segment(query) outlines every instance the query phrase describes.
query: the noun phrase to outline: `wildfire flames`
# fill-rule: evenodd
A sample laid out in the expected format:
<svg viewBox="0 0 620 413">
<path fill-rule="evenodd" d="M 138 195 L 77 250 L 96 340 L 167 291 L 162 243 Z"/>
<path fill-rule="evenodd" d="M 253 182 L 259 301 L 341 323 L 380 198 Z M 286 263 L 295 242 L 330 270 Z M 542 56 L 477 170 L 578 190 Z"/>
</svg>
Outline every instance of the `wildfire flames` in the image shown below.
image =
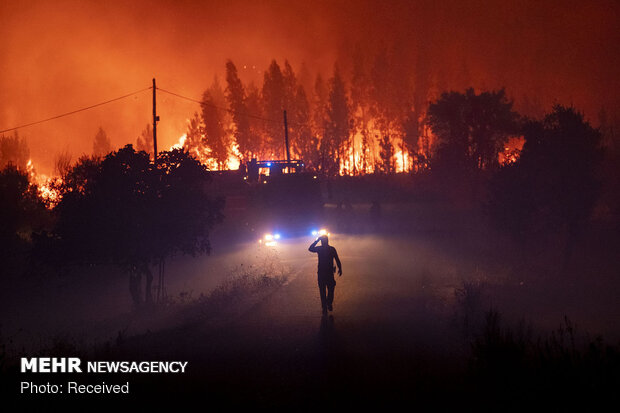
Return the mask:
<svg viewBox="0 0 620 413">
<path fill-rule="evenodd" d="M 180 149 L 186 149 L 210 170 L 219 170 L 217 162 L 207 151 L 202 151 L 198 148 L 189 148 L 187 144 L 187 134 L 183 134 L 178 138 L 177 142 L 170 146 L 169 150 Z M 228 151 L 229 155 L 226 163 L 227 169 L 234 170 L 239 169 L 241 156 L 239 152 L 237 143 L 234 143 L 229 146 Z"/>
<path fill-rule="evenodd" d="M 61 195 L 57 188 L 62 182 L 62 178 L 58 176 L 50 177 L 44 174 L 38 174 L 35 169 L 32 159 L 29 159 L 27 163 L 26 170 L 32 183 L 36 185 L 40 196 L 45 201 L 47 206 L 51 209 L 60 202 Z"/>
<path fill-rule="evenodd" d="M 505 165 L 513 163 L 517 161 L 519 157 L 523 147 L 525 141 L 523 137 L 514 137 L 509 139 L 504 148 L 504 151 L 500 152 L 498 156 L 498 160 L 500 165 Z"/>
</svg>

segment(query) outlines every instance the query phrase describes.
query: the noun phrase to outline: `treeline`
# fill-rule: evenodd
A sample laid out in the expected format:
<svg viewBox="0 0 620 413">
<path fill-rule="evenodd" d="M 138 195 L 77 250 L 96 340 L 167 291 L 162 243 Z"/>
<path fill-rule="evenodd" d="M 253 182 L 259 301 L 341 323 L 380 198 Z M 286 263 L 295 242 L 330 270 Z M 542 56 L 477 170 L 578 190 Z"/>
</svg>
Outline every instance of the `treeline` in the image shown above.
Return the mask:
<svg viewBox="0 0 620 413">
<path fill-rule="evenodd" d="M 261 159 L 280 159 L 285 157 L 283 111 L 287 113 L 289 138 L 292 156 L 303 160 L 308 168 L 327 176 L 379 172 L 383 173 L 416 171 L 428 169 L 441 163 L 459 161 L 460 153 L 467 154 L 469 166 L 480 170 L 497 168 L 500 154 L 504 154 L 509 137 L 523 137 L 523 128 L 529 120 L 515 111 L 504 90 L 477 92 L 472 88 L 459 92 L 436 93 L 428 76 L 410 74 L 406 68 L 392 65 L 389 53 L 379 51 L 372 62 L 365 60 L 360 52 L 353 60 L 351 73 L 342 74 L 337 66 L 327 80 L 318 74 L 312 83 L 303 67 L 301 75 L 296 74 L 287 60 L 282 67 L 274 60 L 264 72 L 261 85 L 243 82 L 235 64 L 229 60 L 226 64 L 226 75 L 223 83 L 216 77 L 202 95 L 201 109 L 190 117 L 184 146 L 212 168 L 225 169 L 231 156 L 238 156 L 244 163 L 254 157 Z M 143 143 L 151 132 L 146 129 L 138 140 L 138 148 L 146 150 L 150 149 Z"/>
<path fill-rule="evenodd" d="M 157 164 L 153 163 L 146 152 L 135 150 L 130 144 L 105 156 L 83 156 L 60 177 L 48 183 L 53 196 L 44 198 L 32 175 L 11 163 L 0 171 L 0 244 L 4 268 L 9 271 L 29 271 L 39 274 L 58 272 L 70 265 L 117 265 L 129 274 L 131 296 L 137 305 L 143 298 L 150 299 L 152 278 L 149 268 L 160 265 L 169 257 L 177 253 L 194 255 L 210 252 L 209 232 L 222 218 L 223 200 L 212 197 L 208 191 L 209 175 L 204 165 L 183 150 L 164 151 L 159 154 Z M 143 296 L 140 288 L 142 275 L 146 276 L 146 289 Z"/>
</svg>

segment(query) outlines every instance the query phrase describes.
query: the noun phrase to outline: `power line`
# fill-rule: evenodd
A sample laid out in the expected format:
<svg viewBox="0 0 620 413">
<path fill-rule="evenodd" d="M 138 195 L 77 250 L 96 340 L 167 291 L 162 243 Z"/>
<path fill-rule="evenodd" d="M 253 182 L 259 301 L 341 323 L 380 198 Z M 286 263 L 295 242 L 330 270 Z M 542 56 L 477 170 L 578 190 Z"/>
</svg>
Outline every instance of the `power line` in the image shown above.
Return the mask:
<svg viewBox="0 0 620 413">
<path fill-rule="evenodd" d="M 280 124 L 283 120 L 277 120 L 266 118 L 260 116 L 242 112 L 236 112 L 230 109 L 222 107 L 206 102 L 203 100 L 199 100 L 184 96 L 177 93 L 166 90 L 158 87 L 157 90 L 161 91 L 168 94 L 199 104 L 208 106 L 224 111 L 234 114 L 256 119 Z M 290 122 L 288 123 L 297 126 L 304 126 L 299 124 Z"/>
<path fill-rule="evenodd" d="M 0 130 L 0 134 L 43 123 L 71 115 L 88 110 L 127 98 L 151 89 L 154 88 L 151 86 L 113 99 L 112 99 L 92 105 L 68 112 L 51 117 L 6 129 Z M 230 109 L 222 107 L 200 100 L 195 99 L 164 89 L 158 87 L 157 90 L 179 98 L 187 100 L 195 103 L 212 107 L 232 114 L 244 116 L 268 122 L 281 123 L 281 120 L 275 120 L 248 113 L 236 112 Z M 304 126 L 296 123 L 288 122 L 296 126 Z"/>
<path fill-rule="evenodd" d="M 152 89 L 152 87 L 148 87 L 119 97 L 89 106 L 65 113 L 41 120 L 6 129 L 4 130 L 0 130 L 0 133 L 4 133 L 34 125 L 46 122 L 67 116 L 94 108 L 114 102 L 144 92 L 144 91 Z"/>
</svg>

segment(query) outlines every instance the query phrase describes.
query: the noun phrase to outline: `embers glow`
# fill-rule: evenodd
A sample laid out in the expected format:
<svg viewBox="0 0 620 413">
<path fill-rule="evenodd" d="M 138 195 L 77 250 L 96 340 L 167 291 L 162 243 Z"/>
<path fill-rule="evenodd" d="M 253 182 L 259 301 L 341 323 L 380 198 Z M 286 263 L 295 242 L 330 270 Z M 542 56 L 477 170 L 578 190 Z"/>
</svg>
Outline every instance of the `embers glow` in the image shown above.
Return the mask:
<svg viewBox="0 0 620 413">
<path fill-rule="evenodd" d="M 503 151 L 498 153 L 498 161 L 500 165 L 506 165 L 511 164 L 515 162 L 519 159 L 525 140 L 523 137 L 510 137 L 506 143 Z"/>
<path fill-rule="evenodd" d="M 38 174 L 31 159 L 29 159 L 27 163 L 26 170 L 29 176 L 30 182 L 36 185 L 40 196 L 45 202 L 48 208 L 51 209 L 55 207 L 61 200 L 61 195 L 59 189 L 58 189 L 62 183 L 62 178 L 56 176 L 52 177 L 42 174 Z"/>
</svg>

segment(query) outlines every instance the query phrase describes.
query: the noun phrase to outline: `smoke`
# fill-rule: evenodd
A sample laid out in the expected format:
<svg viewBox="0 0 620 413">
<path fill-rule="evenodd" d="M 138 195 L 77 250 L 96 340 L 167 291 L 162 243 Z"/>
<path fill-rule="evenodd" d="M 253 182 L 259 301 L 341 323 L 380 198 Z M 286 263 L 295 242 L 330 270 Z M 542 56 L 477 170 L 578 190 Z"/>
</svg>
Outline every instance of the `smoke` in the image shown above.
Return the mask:
<svg viewBox="0 0 620 413">
<path fill-rule="evenodd" d="M 344 74 L 350 73 L 353 52 L 357 47 L 368 60 L 382 46 L 390 50 L 394 70 L 410 73 L 409 67 L 423 72 L 438 91 L 473 86 L 479 89 L 506 88 L 519 110 L 532 114 L 555 103 L 572 104 L 596 124 L 599 110 L 605 108 L 610 118 L 618 123 L 619 58 L 616 45 L 620 43 L 620 32 L 617 28 L 620 7 L 616 1 L 507 1 L 394 1 L 378 2 L 363 0 L 296 2 L 278 1 L 136 1 L 61 1 L 1 2 L 0 12 L 0 130 L 35 121 L 103 101 L 150 86 L 152 77 L 156 77 L 158 86 L 197 99 L 218 74 L 223 82 L 225 60 L 231 58 L 237 65 L 243 80 L 259 83 L 271 59 L 289 60 L 299 75 L 303 65 L 307 82 L 320 72 L 328 77 L 336 62 Z M 76 159 L 81 153 L 91 153 L 94 136 L 102 126 L 115 148 L 133 142 L 151 119 L 151 93 L 147 92 L 85 112 L 21 130 L 30 147 L 31 154 L 40 172 L 51 172 L 54 155 L 69 150 Z M 198 106 L 161 93 L 158 98 L 160 148 L 168 148 L 186 131 L 186 121 Z"/>
</svg>

